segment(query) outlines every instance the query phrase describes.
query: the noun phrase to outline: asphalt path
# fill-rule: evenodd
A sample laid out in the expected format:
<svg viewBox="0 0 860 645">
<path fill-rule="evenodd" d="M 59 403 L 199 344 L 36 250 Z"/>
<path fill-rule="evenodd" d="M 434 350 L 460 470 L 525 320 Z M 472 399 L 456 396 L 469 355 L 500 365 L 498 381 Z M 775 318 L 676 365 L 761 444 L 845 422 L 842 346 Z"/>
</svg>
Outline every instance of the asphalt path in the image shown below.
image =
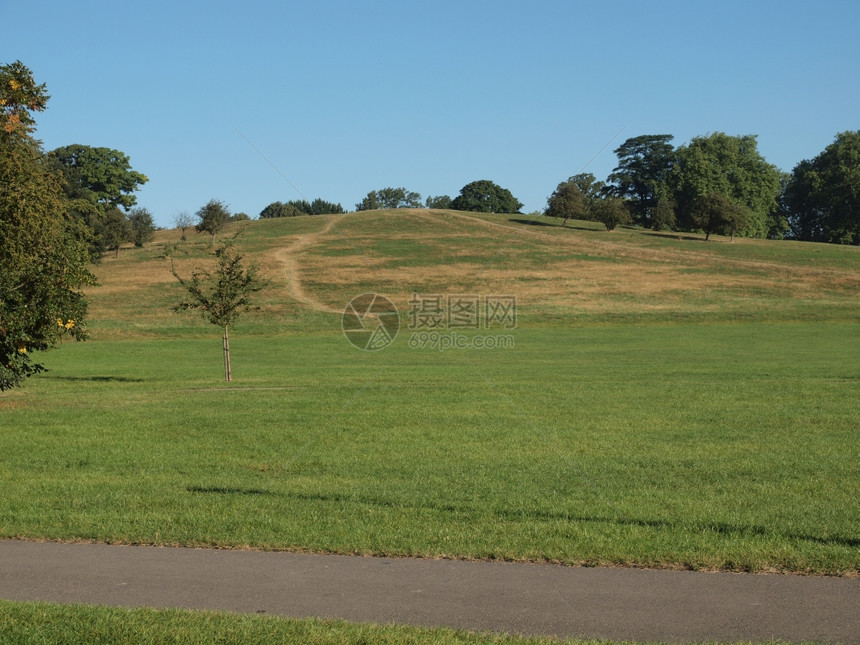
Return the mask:
<svg viewBox="0 0 860 645">
<path fill-rule="evenodd" d="M 860 643 L 860 579 L 609 568 L 586 568 L 538 564 L 383 558 L 248 551 L 52 543 L 4 540 L 0 542 L 0 599 L 138 607 L 171 607 L 271 614 L 294 617 L 331 617 L 354 621 L 452 627 L 461 629 L 568 637 L 680 642 L 772 640 Z"/>
</svg>

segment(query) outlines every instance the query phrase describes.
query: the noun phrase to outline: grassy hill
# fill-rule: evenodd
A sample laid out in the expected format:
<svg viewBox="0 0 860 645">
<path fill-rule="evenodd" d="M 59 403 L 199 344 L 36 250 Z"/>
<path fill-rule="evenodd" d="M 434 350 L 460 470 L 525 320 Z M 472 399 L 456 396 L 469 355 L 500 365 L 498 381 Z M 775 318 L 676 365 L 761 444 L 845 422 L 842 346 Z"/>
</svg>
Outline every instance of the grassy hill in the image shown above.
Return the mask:
<svg viewBox="0 0 860 645">
<path fill-rule="evenodd" d="M 381 211 L 251 222 L 240 243 L 271 280 L 258 314 L 249 314 L 233 332 L 234 383 L 222 382 L 219 332 L 201 319 L 170 312 L 181 291 L 169 271 L 171 256 L 182 273 L 208 260 L 205 235 L 180 242 L 178 231 L 161 231 L 153 244 L 105 259 L 96 269 L 101 285 L 90 293 L 92 342 L 67 345 L 45 357 L 52 371 L 1 397 L 0 536 L 237 547 L 434 557 L 484 558 L 687 568 L 856 574 L 860 568 L 858 396 L 860 257 L 856 248 L 801 243 L 726 239 L 622 229 L 609 233 L 590 222 L 569 222 L 566 229 L 550 218 L 415 210 Z M 516 328 L 456 329 L 470 343 L 476 336 L 509 335 L 514 343 L 506 348 L 439 350 L 426 329 L 409 329 L 412 295 L 515 296 Z M 386 295 L 400 310 L 401 335 L 381 352 L 362 352 L 349 344 L 341 331 L 341 313 L 352 298 L 367 291 Z"/>
</svg>

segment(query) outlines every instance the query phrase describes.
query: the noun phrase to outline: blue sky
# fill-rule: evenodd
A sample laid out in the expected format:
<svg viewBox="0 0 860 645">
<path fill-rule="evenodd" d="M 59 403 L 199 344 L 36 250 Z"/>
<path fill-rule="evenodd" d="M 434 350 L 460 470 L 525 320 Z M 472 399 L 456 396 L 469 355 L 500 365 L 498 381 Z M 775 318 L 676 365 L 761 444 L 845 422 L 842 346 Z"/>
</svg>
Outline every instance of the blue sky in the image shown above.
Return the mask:
<svg viewBox="0 0 860 645">
<path fill-rule="evenodd" d="M 212 197 L 254 217 L 271 201 L 321 197 L 350 209 L 372 189 L 402 186 L 426 195 L 455 195 L 469 181 L 488 178 L 511 190 L 528 211 L 541 209 L 559 181 L 584 170 L 604 179 L 616 165 L 613 150 L 627 138 L 643 134 L 672 133 L 677 146 L 709 131 L 759 135 L 759 152 L 784 171 L 822 151 L 839 131 L 860 129 L 860 3 L 831 1 L 660 2 L 450 1 L 188 2 L 73 2 L 0 0 L 4 16 L 14 9 L 24 14 L 0 39 L 0 62 L 24 61 L 52 95 L 48 110 L 40 116 L 38 134 L 47 149 L 75 143 L 116 148 L 130 155 L 133 167 L 150 178 L 137 197 L 161 226 L 171 226 L 178 211 L 194 212 Z"/>
</svg>

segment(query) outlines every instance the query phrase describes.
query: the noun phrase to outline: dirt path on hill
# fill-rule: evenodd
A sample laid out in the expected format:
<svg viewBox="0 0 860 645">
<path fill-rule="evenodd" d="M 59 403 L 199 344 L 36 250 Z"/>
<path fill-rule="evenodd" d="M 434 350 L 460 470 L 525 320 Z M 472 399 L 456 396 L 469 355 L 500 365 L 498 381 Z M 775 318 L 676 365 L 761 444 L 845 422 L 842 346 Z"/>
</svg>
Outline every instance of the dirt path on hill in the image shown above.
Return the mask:
<svg viewBox="0 0 860 645">
<path fill-rule="evenodd" d="M 301 282 L 299 258 L 300 254 L 313 245 L 322 237 L 329 233 L 345 214 L 336 216 L 328 216 L 325 226 L 319 231 L 295 235 L 291 244 L 285 248 L 275 252 L 274 257 L 281 266 L 287 279 L 286 289 L 289 296 L 316 311 L 341 314 L 343 310 L 333 308 L 320 301 L 305 291 Z"/>
</svg>

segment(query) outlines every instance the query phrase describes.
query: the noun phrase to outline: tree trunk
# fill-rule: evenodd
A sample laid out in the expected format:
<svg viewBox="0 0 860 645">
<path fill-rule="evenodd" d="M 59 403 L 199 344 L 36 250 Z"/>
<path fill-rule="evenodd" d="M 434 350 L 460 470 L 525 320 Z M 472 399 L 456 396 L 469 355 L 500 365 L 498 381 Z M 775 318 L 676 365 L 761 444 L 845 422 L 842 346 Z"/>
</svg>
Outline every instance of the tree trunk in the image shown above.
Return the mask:
<svg viewBox="0 0 860 645">
<path fill-rule="evenodd" d="M 224 361 L 225 367 L 225 380 L 229 382 L 232 380 L 230 360 L 229 349 L 229 339 L 228 326 L 225 325 L 224 329 L 223 340 Z"/>
</svg>

